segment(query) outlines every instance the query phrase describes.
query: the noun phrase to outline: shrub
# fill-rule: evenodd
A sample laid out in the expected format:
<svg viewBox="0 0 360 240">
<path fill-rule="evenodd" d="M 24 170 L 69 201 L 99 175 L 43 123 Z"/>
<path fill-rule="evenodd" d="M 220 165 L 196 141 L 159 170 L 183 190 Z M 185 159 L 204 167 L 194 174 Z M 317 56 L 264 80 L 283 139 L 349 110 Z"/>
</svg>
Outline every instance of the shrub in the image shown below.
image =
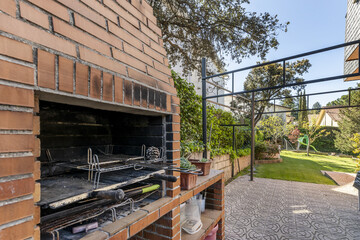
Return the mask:
<svg viewBox="0 0 360 240">
<path fill-rule="evenodd" d="M 251 148 L 239 149 L 235 151 L 231 148 L 217 148 L 219 149 L 215 149 L 211 150 L 211 158 L 218 156 L 225 155 L 225 154 L 229 154 L 232 161 L 237 158 L 244 156 L 247 156 L 251 154 Z"/>
<path fill-rule="evenodd" d="M 204 146 L 203 146 L 202 142 L 198 141 L 181 141 L 181 145 L 180 148 L 181 152 L 181 156 L 186 157 L 188 157 L 191 153 L 198 152 L 202 152 L 204 150 Z"/>
<path fill-rule="evenodd" d="M 237 150 L 237 153 L 238 157 L 247 156 L 251 154 L 251 148 L 244 148 L 246 149 L 241 149 Z"/>
<path fill-rule="evenodd" d="M 179 99 L 180 99 L 180 106 L 181 126 L 180 130 L 181 136 L 181 156 L 188 156 L 190 153 L 195 152 L 203 151 L 202 142 L 202 106 L 201 97 L 197 95 L 193 84 L 188 82 L 179 76 L 172 70 L 172 75 Z M 215 149 L 212 151 L 218 151 L 213 154 L 216 155 L 221 155 L 220 152 L 227 154 L 231 154 L 232 138 L 232 128 L 223 126 L 220 125 L 236 123 L 236 120 L 232 113 L 224 110 L 215 108 L 212 104 L 207 104 L 207 123 L 208 149 Z M 236 128 L 236 141 L 238 146 L 249 144 L 249 134 L 248 127 L 243 127 L 241 128 Z M 218 149 L 227 149 L 225 150 L 216 150 Z"/>
<path fill-rule="evenodd" d="M 335 140 L 336 132 L 340 131 L 339 130 L 338 128 L 334 127 L 324 127 L 325 130 L 326 128 L 326 132 L 329 132 L 329 135 L 320 137 L 313 142 L 312 144 L 318 151 L 325 152 L 340 152 L 335 146 Z"/>
<path fill-rule="evenodd" d="M 255 145 L 255 159 L 259 160 L 264 158 L 265 155 L 269 156 L 267 157 L 272 157 L 276 155 L 279 152 L 278 147 L 276 144 L 273 144 L 267 141 L 262 141 L 264 142 L 256 142 Z"/>
</svg>

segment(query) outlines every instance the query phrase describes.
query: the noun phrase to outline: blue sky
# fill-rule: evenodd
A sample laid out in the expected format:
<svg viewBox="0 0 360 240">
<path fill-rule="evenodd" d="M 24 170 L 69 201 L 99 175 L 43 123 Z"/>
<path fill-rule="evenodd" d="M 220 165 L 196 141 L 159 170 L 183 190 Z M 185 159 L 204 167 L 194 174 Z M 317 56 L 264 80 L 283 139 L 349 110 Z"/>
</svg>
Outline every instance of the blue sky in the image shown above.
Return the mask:
<svg viewBox="0 0 360 240">
<path fill-rule="evenodd" d="M 289 21 L 288 32 L 279 32 L 278 39 L 280 43 L 278 50 L 271 50 L 267 57 L 267 60 L 273 60 L 309 51 L 344 43 L 345 37 L 345 20 L 347 1 L 343 0 L 303 0 L 299 1 L 283 0 L 252 0 L 250 5 L 246 8 L 250 11 L 261 12 L 268 12 L 274 15 L 278 15 L 279 20 L 284 23 Z M 310 68 L 309 72 L 305 77 L 306 80 L 323 77 L 343 74 L 343 70 L 344 48 L 308 58 L 313 66 Z M 356 82 L 344 83 L 342 79 L 328 82 L 316 84 L 311 84 L 306 87 L 307 93 L 345 89 L 349 87 L 355 86 Z M 328 102 L 334 100 L 343 94 L 339 93 L 312 97 L 310 99 L 310 106 L 318 100 L 323 106 Z M 232 63 L 232 60 L 227 60 L 228 65 L 226 70 L 231 70 L 255 64 L 260 59 L 254 58 L 244 59 L 241 64 Z M 237 74 L 236 79 L 235 90 L 242 90 L 243 81 L 246 74 Z"/>
</svg>

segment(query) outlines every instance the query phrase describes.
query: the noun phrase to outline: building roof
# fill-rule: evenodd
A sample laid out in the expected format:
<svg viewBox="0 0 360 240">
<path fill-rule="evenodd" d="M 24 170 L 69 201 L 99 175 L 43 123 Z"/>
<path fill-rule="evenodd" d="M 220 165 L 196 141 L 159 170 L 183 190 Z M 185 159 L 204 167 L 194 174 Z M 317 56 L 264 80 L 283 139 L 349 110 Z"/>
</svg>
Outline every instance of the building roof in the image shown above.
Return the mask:
<svg viewBox="0 0 360 240">
<path fill-rule="evenodd" d="M 321 110 L 316 122 L 317 125 L 320 125 L 322 121 L 326 114 L 335 122 L 341 121 L 340 110 L 339 108 L 333 108 L 331 109 L 323 109 Z"/>
<path fill-rule="evenodd" d="M 340 119 L 341 121 L 340 110 L 341 109 L 335 108 L 333 109 L 326 109 L 325 112 L 329 115 L 332 120 L 338 122 Z"/>
</svg>

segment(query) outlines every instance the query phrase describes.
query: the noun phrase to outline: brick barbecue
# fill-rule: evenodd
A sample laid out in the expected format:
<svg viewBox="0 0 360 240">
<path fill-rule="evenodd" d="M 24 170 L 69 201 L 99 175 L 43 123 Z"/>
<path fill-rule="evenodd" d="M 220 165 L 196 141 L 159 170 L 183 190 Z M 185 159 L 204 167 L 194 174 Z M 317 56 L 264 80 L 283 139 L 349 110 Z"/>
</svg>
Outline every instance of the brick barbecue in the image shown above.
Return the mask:
<svg viewBox="0 0 360 240">
<path fill-rule="evenodd" d="M 143 144 L 161 149 L 164 161 L 176 167 L 180 165 L 180 102 L 176 94 L 162 39 L 161 30 L 157 27 L 151 6 L 143 0 L 0 0 L 0 239 L 39 239 L 44 237 L 42 229 L 47 212 L 42 204 L 47 200 L 49 186 L 42 186 L 46 177 L 56 177 L 64 173 L 58 173 L 56 149 L 71 149 L 98 146 L 131 155 L 139 155 Z M 114 219 L 113 223 L 104 225 L 86 235 L 81 235 L 83 239 L 180 239 L 180 203 L 197 193 L 206 189 L 211 197 L 207 204 L 214 211 L 213 221 L 203 233 L 207 232 L 219 221 L 218 239 L 224 239 L 224 227 L 223 196 L 224 186 L 223 173 L 215 173 L 203 180 L 196 190 L 181 193 L 179 182 L 180 172 L 166 171 L 168 175 L 174 176 L 179 180 L 162 184 L 159 199 L 135 212 L 120 221 Z M 61 156 L 75 151 L 62 151 Z M 66 239 L 55 234 L 53 238 Z"/>
</svg>

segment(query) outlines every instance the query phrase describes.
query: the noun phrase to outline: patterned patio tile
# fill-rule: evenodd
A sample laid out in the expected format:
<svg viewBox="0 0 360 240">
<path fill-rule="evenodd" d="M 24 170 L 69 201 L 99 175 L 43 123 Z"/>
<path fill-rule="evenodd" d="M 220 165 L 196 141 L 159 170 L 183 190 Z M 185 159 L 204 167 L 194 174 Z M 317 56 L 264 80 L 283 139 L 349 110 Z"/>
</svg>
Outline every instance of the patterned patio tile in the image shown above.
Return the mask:
<svg viewBox="0 0 360 240">
<path fill-rule="evenodd" d="M 360 239 L 360 214 L 357 210 L 357 197 L 333 191 L 333 186 L 268 179 L 264 179 L 256 178 L 253 182 L 249 182 L 247 177 L 240 177 L 225 187 L 225 209 L 226 213 L 225 222 L 225 235 L 227 240 L 240 239 L 293 240 L 312 239 L 327 240 Z"/>
</svg>

